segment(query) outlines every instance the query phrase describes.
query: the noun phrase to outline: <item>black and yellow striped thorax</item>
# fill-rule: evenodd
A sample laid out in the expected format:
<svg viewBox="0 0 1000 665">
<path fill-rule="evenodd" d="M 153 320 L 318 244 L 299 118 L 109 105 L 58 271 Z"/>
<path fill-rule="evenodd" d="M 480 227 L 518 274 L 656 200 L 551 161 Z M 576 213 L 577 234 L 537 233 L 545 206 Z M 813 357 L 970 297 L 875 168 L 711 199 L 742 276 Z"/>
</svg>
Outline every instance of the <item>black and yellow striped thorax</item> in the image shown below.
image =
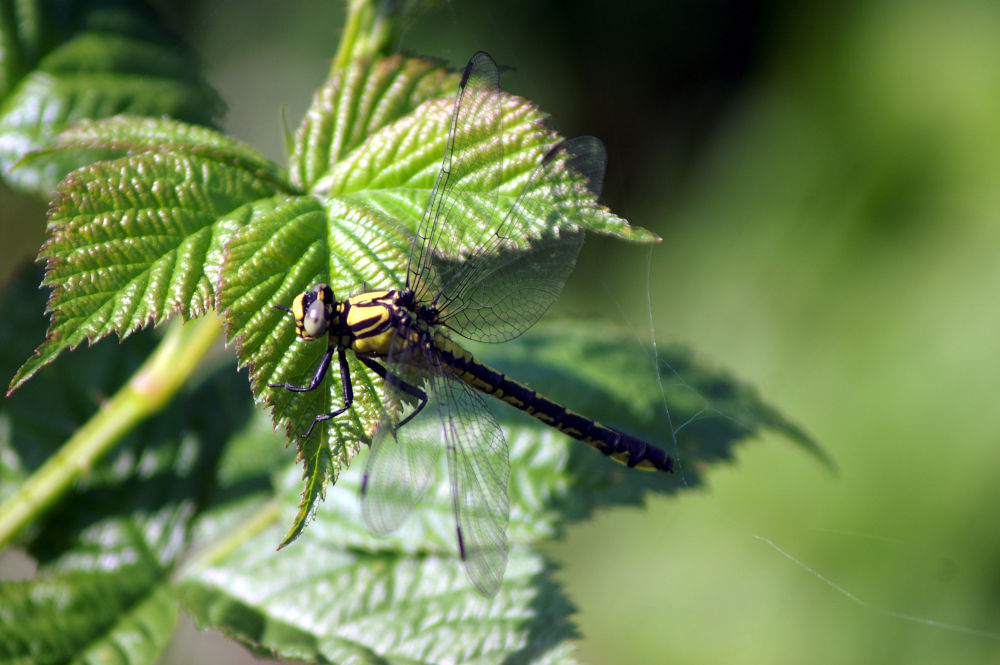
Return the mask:
<svg viewBox="0 0 1000 665">
<path fill-rule="evenodd" d="M 329 334 L 331 343 L 364 355 L 384 357 L 388 354 L 392 340 L 397 333 L 408 326 L 411 314 L 400 306 L 400 292 L 396 290 L 383 290 L 366 292 L 338 301 L 329 285 L 321 284 L 311 290 L 300 294 L 294 299 L 291 309 L 296 325 L 296 334 L 308 342 Z"/>
</svg>

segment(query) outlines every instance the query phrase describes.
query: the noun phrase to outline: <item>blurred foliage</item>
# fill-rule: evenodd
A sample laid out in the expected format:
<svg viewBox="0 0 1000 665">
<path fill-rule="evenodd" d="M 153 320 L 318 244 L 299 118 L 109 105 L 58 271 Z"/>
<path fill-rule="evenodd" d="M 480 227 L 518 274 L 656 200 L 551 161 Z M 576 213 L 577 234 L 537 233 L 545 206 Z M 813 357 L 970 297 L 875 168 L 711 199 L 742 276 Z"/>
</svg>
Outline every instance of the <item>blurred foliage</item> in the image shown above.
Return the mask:
<svg viewBox="0 0 1000 665">
<path fill-rule="evenodd" d="M 563 134 L 594 133 L 607 141 L 610 159 L 606 201 L 624 217 L 665 237 L 653 251 L 590 240 L 560 308 L 622 316 L 641 336 L 681 339 L 748 378 L 826 446 L 840 469 L 835 476 L 782 444 L 741 448 L 735 466 L 708 473 L 705 489 L 639 512 L 618 507 L 570 529 L 567 539 L 550 547 L 579 611 L 580 659 L 588 663 L 996 662 L 1000 655 L 1000 531 L 994 526 L 1000 492 L 994 479 L 1000 428 L 994 404 L 1000 375 L 1000 318 L 992 307 L 1000 280 L 1000 187 L 1000 5 L 982 0 L 935 4 L 884 0 L 827 4 L 707 2 L 452 2 L 419 20 L 402 39 L 403 48 L 459 62 L 480 47 L 517 69 L 505 76 L 505 85 L 550 110 Z M 166 4 L 180 30 L 199 41 L 213 80 L 230 106 L 227 128 L 276 157 L 281 154 L 276 105 L 285 102 L 292 122 L 304 111 L 336 45 L 337 2 L 207 4 L 191 0 Z"/>
<path fill-rule="evenodd" d="M 68 172 L 99 157 L 101 153 L 64 151 L 27 165 L 18 163 L 29 151 L 47 148 L 62 130 L 77 121 L 127 114 L 155 116 L 169 115 L 195 123 L 210 124 L 224 109 L 221 101 L 199 76 L 200 70 L 190 52 L 178 47 L 178 37 L 164 29 L 155 14 L 143 3 L 126 0 L 78 0 L 74 2 L 53 2 L 49 0 L 6 0 L 0 4 L 0 173 L 7 184 L 45 197 Z"/>
<path fill-rule="evenodd" d="M 619 510 L 578 528 L 551 550 L 565 562 L 569 592 L 581 609 L 581 659 L 587 663 L 736 662 L 995 662 L 1000 656 L 999 531 L 996 526 L 999 423 L 993 403 L 998 392 L 1000 321 L 992 306 L 1000 283 L 1000 69 L 1000 5 L 973 0 L 944 5 L 884 0 L 827 4 L 707 2 L 641 3 L 510 3 L 477 21 L 472 6 L 436 24 L 433 39 L 458 32 L 441 50 L 472 41 L 518 67 L 508 78 L 555 113 L 559 128 L 602 135 L 609 145 L 608 201 L 621 215 L 664 236 L 663 245 L 649 252 L 590 240 L 563 306 L 623 313 L 641 335 L 661 335 L 686 341 L 754 382 L 829 450 L 840 470 L 832 475 L 777 445 L 741 450 L 737 467 L 709 473 L 707 494 L 661 504 L 640 515 Z M 434 43 L 415 33 L 410 44 Z"/>
</svg>

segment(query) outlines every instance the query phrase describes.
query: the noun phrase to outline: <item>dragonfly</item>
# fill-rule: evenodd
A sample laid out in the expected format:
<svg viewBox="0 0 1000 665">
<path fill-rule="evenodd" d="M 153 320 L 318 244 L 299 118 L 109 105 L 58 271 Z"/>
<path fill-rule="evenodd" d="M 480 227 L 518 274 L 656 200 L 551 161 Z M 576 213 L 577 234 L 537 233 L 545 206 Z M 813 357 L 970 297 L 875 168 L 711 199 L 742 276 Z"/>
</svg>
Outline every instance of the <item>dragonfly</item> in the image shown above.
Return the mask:
<svg viewBox="0 0 1000 665">
<path fill-rule="evenodd" d="M 508 448 L 500 427 L 483 396 L 497 398 L 620 463 L 640 470 L 673 471 L 673 460 L 663 449 L 571 410 L 475 359 L 453 336 L 494 344 L 515 338 L 532 326 L 558 297 L 577 259 L 584 233 L 572 223 L 582 201 L 597 202 L 607 161 L 603 144 L 596 137 L 582 136 L 555 143 L 537 164 L 511 204 L 497 191 L 503 163 L 502 110 L 498 65 L 486 52 L 477 52 L 465 66 L 454 103 L 442 163 L 410 249 L 404 287 L 396 289 L 371 290 L 340 300 L 329 285 L 320 283 L 295 297 L 291 307 L 275 306 L 293 316 L 297 335 L 304 342 L 326 338 L 328 347 L 308 384 L 270 383 L 270 387 L 305 393 L 320 387 L 336 355 L 344 403 L 332 412 L 317 415 L 303 436 L 308 438 L 316 426 L 351 409 L 354 396 L 347 351 L 384 382 L 383 410 L 373 434 L 361 484 L 361 511 L 368 528 L 378 534 L 390 534 L 402 524 L 433 482 L 442 451 L 446 457 L 459 554 L 472 585 L 485 596 L 495 595 L 502 581 L 509 550 Z M 493 232 L 475 251 L 455 260 L 459 217 L 478 221 Z M 470 173 L 493 173 L 472 189 Z"/>
</svg>

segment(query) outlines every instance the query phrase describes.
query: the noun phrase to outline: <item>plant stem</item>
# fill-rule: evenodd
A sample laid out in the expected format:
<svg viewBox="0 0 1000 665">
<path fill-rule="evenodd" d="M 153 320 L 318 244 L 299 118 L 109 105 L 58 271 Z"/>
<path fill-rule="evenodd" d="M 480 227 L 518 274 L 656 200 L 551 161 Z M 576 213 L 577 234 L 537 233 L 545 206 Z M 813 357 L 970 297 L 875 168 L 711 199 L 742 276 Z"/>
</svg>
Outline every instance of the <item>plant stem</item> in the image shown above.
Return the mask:
<svg viewBox="0 0 1000 665">
<path fill-rule="evenodd" d="M 183 325 L 179 319 L 172 323 L 157 349 L 115 395 L 24 483 L 19 491 L 0 505 L 0 548 L 9 543 L 19 532 L 66 492 L 80 475 L 87 470 L 136 424 L 162 409 L 190 376 L 221 332 L 217 318 L 209 315 Z"/>
<path fill-rule="evenodd" d="M 414 10 L 413 4 L 397 0 L 349 0 L 348 13 L 338 50 L 331 66 L 331 73 L 344 68 L 357 59 L 370 57 L 387 51 L 400 25 Z"/>
<path fill-rule="evenodd" d="M 374 20 L 375 12 L 371 0 L 351 0 L 348 4 L 348 12 L 343 32 L 337 53 L 331 66 L 331 72 L 345 68 L 357 55 L 356 51 L 361 49 L 359 43 L 362 33 L 371 26 Z"/>
</svg>

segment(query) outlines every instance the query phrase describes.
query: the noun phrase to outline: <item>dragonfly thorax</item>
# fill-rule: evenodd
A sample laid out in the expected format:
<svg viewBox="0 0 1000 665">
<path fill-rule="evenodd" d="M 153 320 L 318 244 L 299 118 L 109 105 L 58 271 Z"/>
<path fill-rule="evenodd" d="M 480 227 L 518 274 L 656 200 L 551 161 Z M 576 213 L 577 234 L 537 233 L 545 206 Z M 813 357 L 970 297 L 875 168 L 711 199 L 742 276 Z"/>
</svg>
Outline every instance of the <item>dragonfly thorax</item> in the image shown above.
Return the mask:
<svg viewBox="0 0 1000 665">
<path fill-rule="evenodd" d="M 407 344 L 419 344 L 425 336 L 418 332 L 427 327 L 414 324 L 423 320 L 414 308 L 412 291 L 387 290 L 369 291 L 350 297 L 343 301 L 337 300 L 331 287 L 321 283 L 295 297 L 290 311 L 296 321 L 296 335 L 307 342 L 329 335 L 331 345 L 353 350 L 357 354 L 375 357 L 386 357 L 391 351 L 400 352 Z M 421 310 L 430 308 L 421 305 Z"/>
<path fill-rule="evenodd" d="M 406 292 L 391 290 L 370 291 L 350 297 L 343 305 L 343 314 L 345 342 L 357 354 L 380 357 L 386 357 L 392 351 L 400 351 L 407 342 L 413 331 L 412 322 L 414 317 L 404 304 L 403 296 Z"/>
</svg>

